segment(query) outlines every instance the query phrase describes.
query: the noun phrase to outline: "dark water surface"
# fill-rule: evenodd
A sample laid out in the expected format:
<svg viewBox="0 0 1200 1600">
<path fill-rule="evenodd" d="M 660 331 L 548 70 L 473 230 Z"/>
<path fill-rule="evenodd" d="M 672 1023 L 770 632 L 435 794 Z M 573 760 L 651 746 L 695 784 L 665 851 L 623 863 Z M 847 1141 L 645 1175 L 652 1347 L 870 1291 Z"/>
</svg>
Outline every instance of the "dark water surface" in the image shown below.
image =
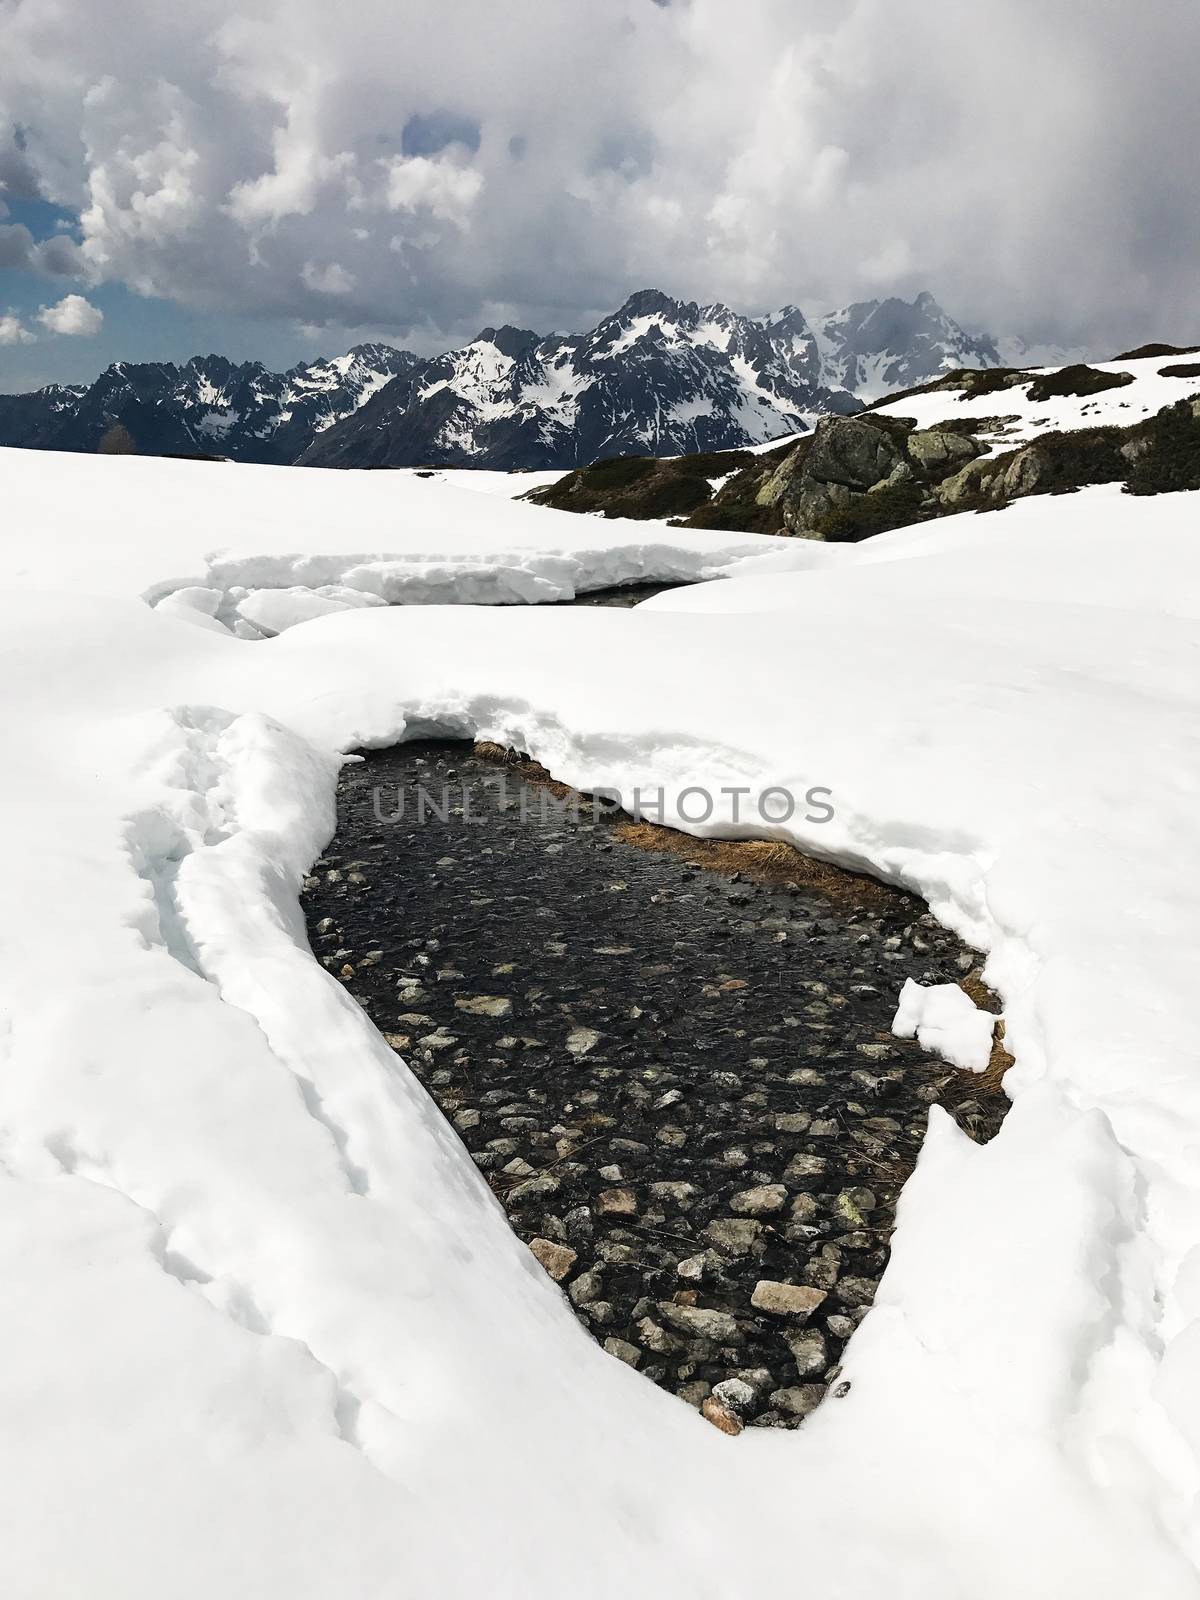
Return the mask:
<svg viewBox="0 0 1200 1600">
<path fill-rule="evenodd" d="M 903 980 L 958 981 L 979 961 L 912 898 L 845 874 L 832 897 L 787 880 L 749 881 L 622 840 L 619 819 L 565 818 L 518 778 L 459 742 L 414 742 L 371 754 L 341 775 L 338 834 L 310 880 L 304 903 L 314 950 L 370 1014 L 455 1126 L 522 1239 L 531 1241 L 596 1337 L 655 1382 L 699 1406 L 716 1385 L 737 1379 L 717 1396 L 748 1422 L 793 1426 L 837 1383 L 840 1352 L 869 1305 L 886 1260 L 897 1191 L 912 1167 L 933 1101 L 941 1099 L 976 1138 L 993 1134 L 1008 1102 L 980 1079 L 953 1071 L 888 1031 Z M 415 817 L 417 785 L 438 796 L 447 784 L 483 822 Z M 387 815 L 406 794 L 405 817 L 382 824 L 375 815 L 375 790 Z M 499 805 L 497 774 L 509 775 L 508 807 Z"/>
</svg>

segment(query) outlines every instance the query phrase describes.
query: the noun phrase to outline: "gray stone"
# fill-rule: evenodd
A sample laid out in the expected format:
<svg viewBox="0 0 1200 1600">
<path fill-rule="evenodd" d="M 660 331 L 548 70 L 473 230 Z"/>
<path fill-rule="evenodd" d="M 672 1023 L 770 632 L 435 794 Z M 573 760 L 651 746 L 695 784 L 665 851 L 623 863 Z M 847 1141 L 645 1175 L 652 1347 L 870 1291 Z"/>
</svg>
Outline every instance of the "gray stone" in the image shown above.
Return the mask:
<svg viewBox="0 0 1200 1600">
<path fill-rule="evenodd" d="M 734 1377 L 722 1381 L 713 1386 L 712 1394 L 717 1400 L 743 1418 L 751 1413 L 755 1406 L 757 1398 L 755 1389 L 739 1378 Z"/>
<path fill-rule="evenodd" d="M 912 431 L 906 442 L 907 452 L 920 468 L 930 475 L 943 476 L 960 468 L 983 453 L 984 447 L 973 438 L 956 433 L 930 429 Z"/>
<path fill-rule="evenodd" d="M 768 1369 L 760 1367 L 751 1369 L 740 1369 L 733 1375 L 754 1390 L 757 1395 L 766 1395 L 775 1385 L 775 1380 Z"/>
<path fill-rule="evenodd" d="M 560 1282 L 572 1268 L 578 1258 L 575 1251 L 566 1246 L 542 1237 L 535 1237 L 528 1243 L 531 1252 L 555 1282 Z"/>
<path fill-rule="evenodd" d="M 903 452 L 890 431 L 857 418 L 823 418 L 817 425 L 803 468 L 803 478 L 827 485 L 839 485 L 849 489 L 864 491 L 887 476 L 903 458 Z"/>
<path fill-rule="evenodd" d="M 578 1027 L 571 1030 L 567 1038 L 566 1049 L 577 1059 L 589 1053 L 599 1043 L 600 1035 L 597 1031 L 586 1027 Z"/>
<path fill-rule="evenodd" d="M 785 1113 L 777 1114 L 774 1119 L 774 1125 L 777 1132 L 788 1134 L 803 1134 L 811 1124 L 812 1119 L 810 1113 L 800 1112 L 798 1113 Z"/>
<path fill-rule="evenodd" d="M 705 1227 L 704 1234 L 717 1248 L 727 1255 L 739 1256 L 749 1254 L 758 1242 L 762 1232 L 762 1224 L 752 1219 L 734 1218 L 719 1218 L 712 1221 Z"/>
<path fill-rule="evenodd" d="M 758 1217 L 773 1214 L 783 1209 L 787 1198 L 787 1190 L 783 1184 L 763 1184 L 735 1193 L 729 1200 L 730 1209 L 738 1216 Z"/>
<path fill-rule="evenodd" d="M 807 1182 L 823 1176 L 827 1169 L 828 1163 L 825 1157 L 798 1152 L 790 1161 L 783 1175 L 786 1184 L 797 1184 Z"/>
<path fill-rule="evenodd" d="M 509 1203 L 520 1203 L 532 1198 L 556 1193 L 559 1187 L 559 1179 L 547 1174 L 528 1179 L 516 1185 L 508 1194 Z"/>
<path fill-rule="evenodd" d="M 856 1276 L 847 1276 L 838 1281 L 836 1287 L 836 1296 L 845 1305 L 855 1307 L 868 1307 L 873 1301 L 876 1288 L 875 1282 L 868 1278 Z"/>
<path fill-rule="evenodd" d="M 794 1221 L 801 1223 L 809 1223 L 819 1211 L 818 1202 L 814 1196 L 806 1192 L 797 1196 L 793 1201 L 790 1210 L 790 1214 Z"/>
<path fill-rule="evenodd" d="M 794 1417 L 805 1417 L 817 1408 L 825 1398 L 826 1390 L 824 1384 L 809 1384 L 776 1389 L 770 1396 L 770 1404 L 777 1410 Z"/>
<path fill-rule="evenodd" d="M 577 1307 L 599 1298 L 602 1292 L 602 1275 L 597 1269 L 593 1268 L 584 1272 L 574 1279 L 568 1288 L 568 1296 Z"/>
<path fill-rule="evenodd" d="M 648 1349 L 657 1354 L 672 1354 L 678 1352 L 682 1347 L 681 1341 L 648 1316 L 640 1319 L 635 1325 L 640 1342 Z"/>
<path fill-rule="evenodd" d="M 719 1343 L 735 1344 L 741 1342 L 741 1334 L 735 1319 L 730 1313 L 722 1310 L 675 1304 L 668 1301 L 658 1303 L 658 1311 L 663 1320 L 671 1327 L 694 1338 L 711 1339 Z"/>
<path fill-rule="evenodd" d="M 760 1280 L 756 1285 L 751 1297 L 751 1303 L 754 1308 L 774 1315 L 787 1317 L 799 1322 L 807 1321 L 828 1297 L 825 1291 L 808 1285 L 800 1285 L 770 1280 Z"/>
<path fill-rule="evenodd" d="M 835 1206 L 839 1214 L 851 1228 L 866 1228 L 869 1214 L 875 1207 L 876 1199 L 873 1192 L 865 1188 L 856 1187 L 842 1190 L 836 1197 Z"/>
<path fill-rule="evenodd" d="M 689 1209 L 694 1203 L 698 1192 L 695 1185 L 682 1181 L 659 1181 L 651 1183 L 648 1187 L 649 1194 L 656 1201 L 669 1204 L 680 1210 Z"/>
<path fill-rule="evenodd" d="M 827 1347 L 823 1335 L 815 1330 L 787 1332 L 785 1339 L 794 1360 L 801 1380 L 821 1375 L 829 1364 Z"/>
<path fill-rule="evenodd" d="M 456 999 L 455 1005 L 458 1010 L 469 1014 L 497 1018 L 503 1018 L 509 1016 L 512 1010 L 512 1001 L 504 997 L 482 995 Z"/>
<path fill-rule="evenodd" d="M 603 1348 L 610 1354 L 632 1367 L 636 1368 L 641 1360 L 641 1352 L 633 1345 L 622 1339 L 612 1336 L 605 1337 Z"/>
</svg>

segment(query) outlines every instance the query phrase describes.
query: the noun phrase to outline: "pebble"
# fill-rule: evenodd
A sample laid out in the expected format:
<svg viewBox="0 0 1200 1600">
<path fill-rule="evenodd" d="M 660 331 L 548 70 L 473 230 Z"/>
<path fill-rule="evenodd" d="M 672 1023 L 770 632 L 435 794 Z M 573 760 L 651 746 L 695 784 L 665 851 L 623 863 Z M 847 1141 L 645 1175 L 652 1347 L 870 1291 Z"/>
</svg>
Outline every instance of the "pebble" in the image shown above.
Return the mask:
<svg viewBox="0 0 1200 1600">
<path fill-rule="evenodd" d="M 752 1307 L 774 1315 L 789 1317 L 798 1321 L 807 1321 L 812 1315 L 828 1298 L 825 1291 L 806 1285 L 800 1285 L 770 1280 L 760 1280 L 755 1286 L 751 1299 Z"/>
<path fill-rule="evenodd" d="M 528 1243 L 532 1253 L 555 1282 L 561 1282 L 567 1275 L 578 1259 L 577 1252 L 562 1244 L 542 1237 L 536 1237 Z"/>
<path fill-rule="evenodd" d="M 762 1231 L 762 1224 L 755 1220 L 739 1218 L 721 1218 L 709 1223 L 704 1230 L 705 1235 L 718 1249 L 727 1254 L 737 1256 L 748 1254 L 758 1241 Z"/>
<path fill-rule="evenodd" d="M 802 1418 L 808 1415 L 820 1405 L 826 1394 L 825 1386 L 821 1384 L 808 1384 L 781 1388 L 772 1392 L 769 1398 L 771 1406 L 791 1417 Z"/>
<path fill-rule="evenodd" d="M 740 1342 L 741 1336 L 736 1319 L 727 1311 L 676 1304 L 672 1302 L 661 1302 L 658 1307 L 662 1319 L 677 1330 L 694 1337 L 711 1339 L 718 1343 L 732 1344 Z"/>
<path fill-rule="evenodd" d="M 745 1417 L 754 1407 L 758 1398 L 756 1389 L 741 1378 L 735 1377 L 722 1381 L 714 1386 L 712 1392 L 714 1398 L 741 1417 Z"/>
<path fill-rule="evenodd" d="M 636 1346 L 620 1338 L 613 1336 L 609 1336 L 604 1339 L 603 1347 L 607 1352 L 628 1365 L 636 1368 L 640 1363 L 642 1353 Z"/>
<path fill-rule="evenodd" d="M 799 1375 L 802 1379 L 819 1375 L 825 1371 L 829 1363 L 825 1339 L 819 1331 L 807 1330 L 785 1333 L 785 1339 L 793 1358 Z"/>
<path fill-rule="evenodd" d="M 737 1192 L 729 1200 L 730 1209 L 738 1216 L 758 1217 L 773 1214 L 783 1209 L 787 1198 L 787 1189 L 782 1183 L 758 1186 Z"/>
<path fill-rule="evenodd" d="M 704 1418 L 725 1434 L 735 1436 L 743 1431 L 744 1424 L 739 1414 L 724 1404 L 713 1394 L 703 1400 L 700 1408 Z"/>
<path fill-rule="evenodd" d="M 484 1016 L 495 1018 L 504 1018 L 512 1013 L 512 1003 L 510 999 L 496 996 L 480 995 L 479 996 L 461 997 L 455 1000 L 456 1009 L 471 1015 Z"/>
</svg>

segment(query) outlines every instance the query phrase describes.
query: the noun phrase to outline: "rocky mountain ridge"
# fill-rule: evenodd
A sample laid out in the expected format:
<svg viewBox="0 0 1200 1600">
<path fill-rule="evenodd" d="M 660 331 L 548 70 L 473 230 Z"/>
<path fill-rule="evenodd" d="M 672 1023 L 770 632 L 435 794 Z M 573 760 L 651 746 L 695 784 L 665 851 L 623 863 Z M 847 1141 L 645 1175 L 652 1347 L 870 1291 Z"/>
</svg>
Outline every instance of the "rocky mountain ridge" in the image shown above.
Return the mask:
<svg viewBox="0 0 1200 1600">
<path fill-rule="evenodd" d="M 276 374 L 257 363 L 233 363 L 219 356 L 196 357 L 184 365 L 116 363 L 90 385 L 0 397 L 0 444 L 93 452 L 115 424 L 143 454 L 216 454 L 239 460 L 341 467 L 472 466 L 517 470 L 574 467 L 608 456 L 641 453 L 657 456 L 740 447 L 806 431 L 822 416 L 852 414 L 872 399 L 959 367 L 992 367 L 1001 361 L 995 341 L 969 335 L 926 293 L 909 302 L 893 299 L 860 303 L 810 322 L 795 305 L 758 319 L 741 315 L 720 303 L 681 302 L 653 289 L 641 291 L 586 333 L 542 335 L 515 327 L 486 328 L 468 345 L 428 360 L 378 343 Z"/>
</svg>

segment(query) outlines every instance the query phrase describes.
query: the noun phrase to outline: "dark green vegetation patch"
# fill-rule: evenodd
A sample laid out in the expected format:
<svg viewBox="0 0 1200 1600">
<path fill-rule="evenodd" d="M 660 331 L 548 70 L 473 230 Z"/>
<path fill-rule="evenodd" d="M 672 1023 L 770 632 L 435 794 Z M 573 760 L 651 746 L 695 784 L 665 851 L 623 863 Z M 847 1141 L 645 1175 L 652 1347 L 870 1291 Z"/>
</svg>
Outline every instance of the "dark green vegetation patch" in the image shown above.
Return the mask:
<svg viewBox="0 0 1200 1600">
<path fill-rule="evenodd" d="M 684 517 L 707 505 L 711 498 L 710 478 L 724 477 L 756 459 L 749 451 L 706 452 L 673 458 L 629 456 L 607 458 L 571 472 L 553 484 L 529 492 L 524 498 L 550 508 L 582 512 L 599 512 L 608 517 L 625 517 L 644 520 Z"/>
<path fill-rule="evenodd" d="M 1112 359 L 1117 360 L 1126 360 L 1143 359 L 1200 353 L 1200 346 L 1181 347 L 1165 343 L 1149 343 L 1122 353 Z"/>
<path fill-rule="evenodd" d="M 1128 373 L 1107 373 L 1083 364 L 1075 364 L 1039 376 L 1030 383 L 1027 392 L 1030 399 L 1040 403 L 1055 397 L 1084 397 L 1131 384 L 1135 381 L 1133 375 Z"/>
</svg>

